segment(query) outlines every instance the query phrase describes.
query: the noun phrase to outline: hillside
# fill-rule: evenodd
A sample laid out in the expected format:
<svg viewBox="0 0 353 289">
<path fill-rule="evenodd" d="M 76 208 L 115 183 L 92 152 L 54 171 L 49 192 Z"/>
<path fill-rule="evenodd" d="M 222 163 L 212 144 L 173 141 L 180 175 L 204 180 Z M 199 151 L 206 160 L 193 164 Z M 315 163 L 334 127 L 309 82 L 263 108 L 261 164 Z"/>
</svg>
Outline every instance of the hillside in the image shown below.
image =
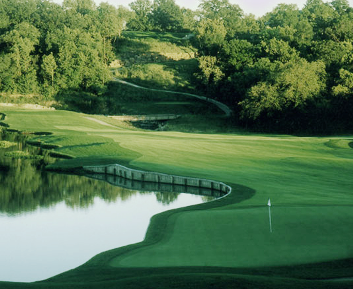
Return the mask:
<svg viewBox="0 0 353 289">
<path fill-rule="evenodd" d="M 191 45 L 189 40 L 192 35 L 177 33 L 136 32 L 126 30 L 118 40 L 115 46 L 117 60 L 112 62 L 110 66 L 114 69 L 114 73 L 116 77 L 132 81 L 135 83 L 149 87 L 169 89 L 170 90 L 194 92 L 195 87 L 192 81 L 193 74 L 197 68 L 198 64 L 195 58 L 197 55 L 197 50 Z"/>
</svg>

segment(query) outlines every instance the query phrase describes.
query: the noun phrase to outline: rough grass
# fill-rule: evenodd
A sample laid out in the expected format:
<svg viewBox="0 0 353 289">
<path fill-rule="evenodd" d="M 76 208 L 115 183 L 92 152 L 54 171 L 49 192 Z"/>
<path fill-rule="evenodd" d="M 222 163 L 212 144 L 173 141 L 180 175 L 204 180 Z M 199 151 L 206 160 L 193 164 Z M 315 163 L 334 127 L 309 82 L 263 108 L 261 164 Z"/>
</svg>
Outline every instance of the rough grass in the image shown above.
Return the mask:
<svg viewBox="0 0 353 289">
<path fill-rule="evenodd" d="M 108 87 L 107 97 L 109 102 L 109 108 L 114 114 L 123 115 L 134 115 L 165 114 L 211 116 L 214 114 L 223 114 L 223 112 L 214 105 L 202 100 L 196 99 L 195 97 L 182 95 L 183 94 L 168 93 L 160 91 L 151 91 L 147 89 L 143 89 L 134 87 L 116 82 L 111 82 Z"/>
<path fill-rule="evenodd" d="M 182 38 L 186 35 L 184 34 L 144 32 L 124 32 L 123 37 L 118 40 L 116 51 L 117 59 L 113 64 L 115 76 L 122 79 L 126 79 L 140 85 L 153 88 L 158 88 L 182 91 L 194 92 L 193 75 L 199 63 L 195 60 L 196 53 L 196 49 L 192 47 L 188 41 Z"/>
<path fill-rule="evenodd" d="M 7 117 L 4 121 L 14 129 L 29 131 L 48 131 L 54 134 L 35 138 L 41 142 L 59 146 L 55 151 L 72 155 L 75 159 L 59 162 L 56 166 L 68 168 L 97 163 L 120 162 L 139 169 L 218 180 L 233 186 L 234 192 L 228 197 L 216 202 L 157 215 L 151 223 L 145 243 L 110 251 L 97 256 L 82 267 L 51 279 L 50 283 L 37 284 L 61 288 L 82 288 L 89 283 L 93 289 L 103 285 L 111 288 L 120 284 L 124 288 L 148 288 L 147 284 L 166 285 L 165 278 L 172 276 L 176 283 L 171 288 L 185 285 L 181 280 L 193 271 L 193 282 L 205 288 L 212 288 L 211 283 L 219 279 L 224 286 L 248 284 L 248 288 L 258 288 L 259 284 L 273 288 L 283 288 L 283 283 L 307 288 L 323 288 L 328 284 L 319 282 L 283 278 L 329 278 L 349 276 L 353 269 L 352 261 L 338 263 L 334 260 L 353 259 L 353 234 L 350 229 L 353 225 L 353 198 L 351 177 L 353 170 L 353 150 L 346 142 L 351 143 L 352 136 L 336 137 L 303 137 L 231 133 L 204 134 L 173 132 L 150 132 L 132 129 L 116 121 L 107 118 L 62 111 L 39 111 L 4 108 Z M 273 233 L 269 233 L 268 197 L 273 204 L 272 211 Z M 329 288 L 349 288 L 349 281 L 338 285 L 330 284 Z M 180 271 L 172 275 L 168 267 L 180 266 Z M 10 288 L 21 288 L 21 284 L 6 284 Z M 140 281 L 146 278 L 146 283 Z"/>
<path fill-rule="evenodd" d="M 184 33 L 171 33 L 149 32 L 124 31 L 121 39 L 117 41 L 117 53 L 132 52 L 130 51 L 145 53 L 149 51 L 156 52 L 161 54 L 168 53 L 192 53 L 196 51 L 195 49 L 190 46 L 188 41 L 184 39 L 185 35 Z M 146 52 L 146 47 L 148 49 Z"/>
</svg>

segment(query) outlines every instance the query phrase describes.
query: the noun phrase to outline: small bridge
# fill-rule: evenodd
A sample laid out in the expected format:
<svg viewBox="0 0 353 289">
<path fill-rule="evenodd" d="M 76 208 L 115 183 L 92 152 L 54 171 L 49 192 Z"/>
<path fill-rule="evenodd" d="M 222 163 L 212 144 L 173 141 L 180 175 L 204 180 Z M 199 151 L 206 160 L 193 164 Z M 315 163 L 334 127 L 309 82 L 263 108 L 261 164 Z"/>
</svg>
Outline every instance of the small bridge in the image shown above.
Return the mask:
<svg viewBox="0 0 353 289">
<path fill-rule="evenodd" d="M 108 116 L 111 118 L 121 121 L 163 121 L 176 119 L 180 117 L 180 115 L 170 114 L 156 114 L 154 115 L 133 115 L 113 116 Z"/>
</svg>

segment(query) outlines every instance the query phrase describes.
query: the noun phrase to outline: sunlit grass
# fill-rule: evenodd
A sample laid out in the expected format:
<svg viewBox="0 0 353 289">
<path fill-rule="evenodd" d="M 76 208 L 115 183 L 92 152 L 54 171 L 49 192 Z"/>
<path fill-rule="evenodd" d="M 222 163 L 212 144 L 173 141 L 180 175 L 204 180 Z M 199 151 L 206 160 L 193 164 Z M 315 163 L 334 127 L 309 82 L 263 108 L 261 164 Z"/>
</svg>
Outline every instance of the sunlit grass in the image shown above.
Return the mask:
<svg viewBox="0 0 353 289">
<path fill-rule="evenodd" d="M 5 121 L 13 129 L 24 131 L 48 131 L 54 134 L 45 136 L 35 136 L 35 140 L 59 146 L 55 151 L 71 155 L 76 158 L 55 164 L 56 168 L 68 168 L 91 164 L 122 163 L 135 168 L 179 175 L 205 178 L 225 182 L 237 189 L 228 197 L 209 206 L 169 213 L 153 222 L 147 237 L 159 236 L 156 245 L 146 247 L 142 245 L 137 250 L 119 251 L 125 253 L 122 259 L 118 253 L 108 252 L 109 260 L 99 257 L 99 266 L 110 264 L 118 267 L 199 266 L 242 267 L 279 266 L 328 261 L 353 257 L 353 236 L 349 228 L 353 227 L 352 207 L 353 203 L 352 181 L 353 161 L 352 136 L 334 137 L 300 137 L 281 135 L 263 135 L 238 132 L 225 133 L 218 127 L 218 133 L 185 133 L 172 131 L 158 132 L 138 130 L 103 116 L 90 116 L 72 112 L 5 109 L 0 109 L 7 114 Z M 269 214 L 267 204 L 269 197 L 273 205 L 272 210 L 273 233 L 269 232 Z M 166 225 L 163 230 L 158 229 L 160 222 Z M 324 267 L 328 274 L 333 274 L 328 267 Z"/>
<path fill-rule="evenodd" d="M 0 148 L 8 148 L 16 145 L 16 143 L 7 141 L 0 141 Z"/>
</svg>

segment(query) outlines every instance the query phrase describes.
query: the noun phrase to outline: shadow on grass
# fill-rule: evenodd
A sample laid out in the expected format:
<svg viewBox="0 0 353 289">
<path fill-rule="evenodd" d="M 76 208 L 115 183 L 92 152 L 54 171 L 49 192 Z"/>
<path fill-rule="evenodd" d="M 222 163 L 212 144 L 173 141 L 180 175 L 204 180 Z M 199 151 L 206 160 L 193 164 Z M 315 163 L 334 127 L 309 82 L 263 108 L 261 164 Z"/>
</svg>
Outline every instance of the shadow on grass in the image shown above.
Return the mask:
<svg viewBox="0 0 353 289">
<path fill-rule="evenodd" d="M 150 50 L 151 46 L 143 42 L 139 41 L 139 39 L 144 38 L 149 38 L 138 35 L 133 36 L 129 34 L 124 33 L 123 37 L 120 38 L 116 40 L 114 44 L 114 48 L 115 48 L 117 53 L 121 52 L 123 53 L 126 51 L 131 53 L 134 52 L 136 53 L 139 52 L 143 53 Z M 124 50 L 120 51 L 120 50 L 123 46 Z"/>
<path fill-rule="evenodd" d="M 98 143 L 97 141 L 97 143 L 93 143 L 87 144 L 77 145 L 65 146 L 65 149 L 82 148 L 85 147 L 93 147 L 107 144 L 103 142 Z"/>
</svg>

